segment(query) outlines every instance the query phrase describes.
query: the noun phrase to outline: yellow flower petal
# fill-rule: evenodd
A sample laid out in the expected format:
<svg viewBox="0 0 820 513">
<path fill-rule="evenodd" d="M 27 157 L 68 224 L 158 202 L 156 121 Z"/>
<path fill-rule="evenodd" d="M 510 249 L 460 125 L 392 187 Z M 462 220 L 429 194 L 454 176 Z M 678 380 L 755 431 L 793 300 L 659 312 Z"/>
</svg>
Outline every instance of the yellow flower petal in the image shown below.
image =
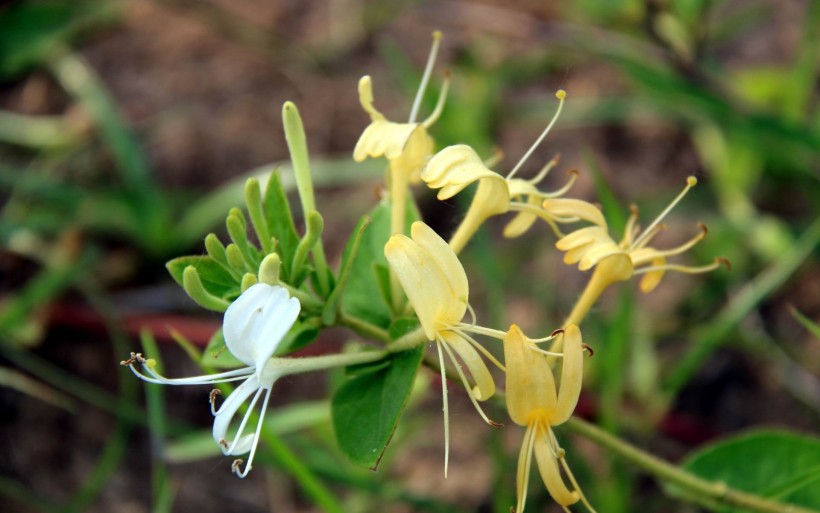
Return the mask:
<svg viewBox="0 0 820 513">
<path fill-rule="evenodd" d="M 639 286 L 640 290 L 644 293 L 648 293 L 655 289 L 662 279 L 665 273 L 665 269 L 661 268 L 656 270 L 650 271 L 645 274 L 640 281 Z M 666 259 L 661 257 L 659 258 L 653 259 L 651 263 L 652 267 L 661 267 L 666 265 Z"/>
<path fill-rule="evenodd" d="M 400 157 L 416 131 L 425 132 L 424 128 L 417 124 L 391 122 L 384 119 L 378 119 L 371 122 L 361 135 L 354 149 L 353 159 L 359 163 L 368 157 L 375 158 L 384 156 L 389 159 L 395 159 Z"/>
<path fill-rule="evenodd" d="M 476 349 L 467 341 L 455 332 L 449 331 L 442 334 L 445 341 L 450 348 L 454 349 L 469 371 L 475 382 L 475 386 L 471 392 L 474 398 L 481 401 L 487 400 L 495 394 L 495 384 L 493 378 L 484 362 Z"/>
<path fill-rule="evenodd" d="M 556 388 L 552 372 L 546 358 L 541 354 L 530 349 L 531 342 L 527 339 L 518 326 L 512 325 L 504 340 L 504 350 L 507 379 L 506 390 L 506 401 L 509 414 L 512 420 L 519 425 L 529 425 L 533 415 L 542 409 L 544 413 L 554 410 L 557 399 Z"/>
<path fill-rule="evenodd" d="M 581 333 L 579 327 L 573 324 L 566 327 L 563 334 L 563 355 L 562 369 L 555 410 L 550 419 L 550 424 L 554 426 L 566 422 L 575 410 L 581 390 L 583 377 L 583 346 Z"/>
<path fill-rule="evenodd" d="M 560 198 L 548 199 L 544 200 L 542 205 L 544 209 L 554 216 L 567 217 L 574 217 L 591 222 L 601 227 L 606 228 L 606 221 L 601 211 L 594 205 L 585 201 L 576 199 Z"/>
<path fill-rule="evenodd" d="M 536 438 L 534 446 L 534 452 L 538 468 L 544 483 L 548 491 L 554 500 L 559 504 L 563 506 L 568 506 L 577 502 L 580 498 L 580 494 L 576 491 L 570 491 L 565 484 L 561 476 L 557 460 L 550 447 L 549 434 L 548 429 L 540 429 Z"/>
<path fill-rule="evenodd" d="M 418 246 L 423 249 L 430 259 L 434 262 L 450 291 L 449 296 L 454 299 L 440 298 L 436 301 L 444 304 L 443 310 L 447 310 L 446 322 L 454 324 L 460 321 L 464 316 L 469 294 L 469 286 L 465 270 L 455 254 L 448 244 L 425 223 L 416 220 L 411 227 L 411 236 Z"/>
</svg>

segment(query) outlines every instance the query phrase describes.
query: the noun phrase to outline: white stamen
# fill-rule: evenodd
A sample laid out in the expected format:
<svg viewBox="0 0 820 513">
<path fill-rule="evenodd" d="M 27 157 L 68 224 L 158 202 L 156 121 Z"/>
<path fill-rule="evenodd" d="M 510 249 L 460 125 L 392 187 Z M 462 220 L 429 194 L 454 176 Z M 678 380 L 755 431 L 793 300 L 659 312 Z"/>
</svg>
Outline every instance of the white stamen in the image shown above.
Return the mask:
<svg viewBox="0 0 820 513">
<path fill-rule="evenodd" d="M 248 460 L 244 470 L 240 472 L 237 472 L 237 477 L 244 478 L 252 468 L 252 464 L 258 444 L 265 415 L 268 406 L 272 388 L 267 388 L 265 396 L 259 416 L 259 419 L 257 425 L 250 452 L 248 456 Z"/>
<path fill-rule="evenodd" d="M 531 155 L 550 131 L 556 122 L 562 110 L 566 94 L 564 90 L 559 90 L 556 94 L 556 96 L 559 100 L 559 105 L 551 121 L 535 142 L 506 177 L 508 180 L 512 178 L 524 163 Z"/>
<path fill-rule="evenodd" d="M 445 368 L 445 364 L 441 347 L 443 342 L 437 340 L 436 343 L 439 359 L 442 388 L 444 426 L 445 448 L 444 476 L 447 477 L 449 458 L 449 413 L 447 391 L 447 384 Z"/>
<path fill-rule="evenodd" d="M 440 41 L 443 35 L 438 31 L 433 31 L 433 42 L 421 82 L 412 106 L 408 123 L 415 123 L 423 96 L 430 78 L 435 62 L 440 45 Z"/>
</svg>

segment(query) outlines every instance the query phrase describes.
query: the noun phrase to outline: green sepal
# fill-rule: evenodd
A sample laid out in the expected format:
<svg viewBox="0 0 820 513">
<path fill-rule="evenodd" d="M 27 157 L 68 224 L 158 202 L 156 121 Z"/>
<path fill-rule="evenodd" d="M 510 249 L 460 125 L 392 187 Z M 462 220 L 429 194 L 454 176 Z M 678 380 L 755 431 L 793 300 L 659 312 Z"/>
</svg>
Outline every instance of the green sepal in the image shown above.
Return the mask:
<svg viewBox="0 0 820 513">
<path fill-rule="evenodd" d="M 196 269 L 203 287 L 210 294 L 219 298 L 231 300 L 239 294 L 240 282 L 235 278 L 221 265 L 208 256 L 182 256 L 167 262 L 166 267 L 173 278 L 179 285 L 183 287 L 183 275 L 186 267 L 191 266 Z"/>
</svg>

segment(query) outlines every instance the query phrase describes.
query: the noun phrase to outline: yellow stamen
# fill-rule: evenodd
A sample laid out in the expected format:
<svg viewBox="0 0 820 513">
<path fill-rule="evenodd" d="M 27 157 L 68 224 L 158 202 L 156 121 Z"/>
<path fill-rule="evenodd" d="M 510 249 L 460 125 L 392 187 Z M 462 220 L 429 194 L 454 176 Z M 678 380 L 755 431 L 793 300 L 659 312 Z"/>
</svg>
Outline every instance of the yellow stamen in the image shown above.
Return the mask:
<svg viewBox="0 0 820 513">
<path fill-rule="evenodd" d="M 443 111 L 445 105 L 450 83 L 451 75 L 449 71 L 445 71 L 444 79 L 437 103 L 432 113 L 422 122 L 422 126 L 426 129 L 430 128 L 438 119 Z"/>
<path fill-rule="evenodd" d="M 560 154 L 557 154 L 554 158 L 549 161 L 532 179 L 528 180 L 529 183 L 536 185 L 542 181 L 546 177 L 550 170 L 557 166 L 560 161 Z"/>
<path fill-rule="evenodd" d="M 644 238 L 653 235 L 653 230 L 655 226 L 659 224 L 666 215 L 680 202 L 690 189 L 697 184 L 697 179 L 693 176 L 688 176 L 686 185 L 682 191 L 650 225 L 630 246 L 630 250 L 640 245 Z"/>
</svg>

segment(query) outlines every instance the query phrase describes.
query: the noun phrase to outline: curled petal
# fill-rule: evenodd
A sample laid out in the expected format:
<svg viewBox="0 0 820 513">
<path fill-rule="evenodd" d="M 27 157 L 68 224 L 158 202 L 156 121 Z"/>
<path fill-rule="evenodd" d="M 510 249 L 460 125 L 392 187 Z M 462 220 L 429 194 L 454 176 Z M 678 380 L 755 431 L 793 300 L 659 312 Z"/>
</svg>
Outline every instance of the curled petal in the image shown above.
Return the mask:
<svg viewBox="0 0 820 513">
<path fill-rule="evenodd" d="M 640 280 L 639 285 L 640 290 L 644 293 L 648 293 L 655 289 L 662 279 L 665 273 L 666 258 L 660 257 L 661 258 L 656 258 L 651 261 L 651 267 L 657 267 L 657 269 L 646 273 Z"/>
<path fill-rule="evenodd" d="M 534 446 L 534 452 L 538 468 L 544 483 L 548 491 L 554 500 L 562 506 L 568 506 L 577 502 L 580 498 L 579 492 L 569 490 L 561 477 L 557 459 L 549 444 L 548 428 L 539 430 Z"/>
<path fill-rule="evenodd" d="M 447 283 L 451 287 L 453 294 L 459 301 L 464 303 L 464 308 L 459 307 L 460 313 L 458 320 L 463 318 L 469 293 L 469 287 L 466 273 L 458 258 L 448 244 L 425 223 L 417 221 L 411 227 L 411 235 L 415 243 L 426 252 L 447 279 Z"/>
<path fill-rule="evenodd" d="M 229 395 L 227 399 L 217 411 L 215 418 L 212 432 L 214 440 L 221 448 L 224 455 L 240 455 L 250 451 L 253 435 L 242 435 L 243 428 L 248 419 L 251 408 L 244 418 L 237 434 L 239 438 L 231 443 L 227 434 L 229 426 L 240 406 L 251 396 L 261 391 L 258 379 L 255 375 L 250 377 Z"/>
<path fill-rule="evenodd" d="M 427 164 L 421 174 L 421 178 L 431 188 L 440 190 L 437 196 L 440 200 L 448 199 L 457 194 L 474 182 L 488 180 L 493 182 L 489 189 L 492 194 L 503 193 L 504 201 L 509 202 L 509 193 L 505 179 L 485 166 L 481 159 L 472 148 L 466 145 L 455 145 L 446 148 L 434 155 Z"/>
<path fill-rule="evenodd" d="M 384 156 L 389 159 L 395 159 L 400 157 L 415 131 L 425 131 L 420 125 L 416 124 L 390 122 L 384 119 L 378 119 L 371 122 L 361 135 L 354 149 L 353 157 L 355 161 L 360 162 L 368 157 L 375 158 Z"/>
<path fill-rule="evenodd" d="M 445 341 L 449 347 L 455 350 L 468 369 L 476 385 L 472 390 L 468 390 L 475 399 L 482 401 L 486 400 L 493 396 L 495 392 L 495 384 L 492 376 L 477 350 L 457 334 L 452 332 L 445 332 L 444 337 Z"/>
<path fill-rule="evenodd" d="M 591 222 L 599 227 L 606 228 L 606 221 L 601 211 L 594 205 L 585 201 L 576 199 L 560 198 L 555 199 L 547 199 L 543 201 L 543 208 L 548 211 L 551 215 L 561 217 L 574 217 Z"/>
<path fill-rule="evenodd" d="M 597 226 L 593 226 L 583 228 L 573 231 L 556 242 L 556 248 L 562 251 L 566 251 L 574 249 L 596 241 L 602 241 L 611 240 L 605 230 Z"/>
<path fill-rule="evenodd" d="M 412 132 L 403 150 L 399 156 L 391 159 L 390 165 L 392 173 L 399 173 L 407 178 L 408 182 L 412 184 L 417 184 L 420 180 L 420 174 L 434 150 L 434 142 L 432 138 L 422 126 Z"/>
</svg>

